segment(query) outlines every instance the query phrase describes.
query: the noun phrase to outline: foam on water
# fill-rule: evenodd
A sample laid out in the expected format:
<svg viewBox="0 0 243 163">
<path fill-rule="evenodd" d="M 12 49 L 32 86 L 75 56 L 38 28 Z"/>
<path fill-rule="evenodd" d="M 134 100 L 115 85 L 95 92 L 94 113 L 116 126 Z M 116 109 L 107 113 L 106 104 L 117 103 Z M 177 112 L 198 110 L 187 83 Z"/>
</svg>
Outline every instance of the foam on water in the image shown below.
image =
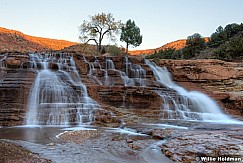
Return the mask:
<svg viewBox="0 0 243 163">
<path fill-rule="evenodd" d="M 112 132 L 117 132 L 123 134 L 134 135 L 143 136 L 147 136 L 149 135 L 138 133 L 136 131 L 129 128 L 121 129 L 123 128 L 109 128 L 105 131 Z"/>
</svg>

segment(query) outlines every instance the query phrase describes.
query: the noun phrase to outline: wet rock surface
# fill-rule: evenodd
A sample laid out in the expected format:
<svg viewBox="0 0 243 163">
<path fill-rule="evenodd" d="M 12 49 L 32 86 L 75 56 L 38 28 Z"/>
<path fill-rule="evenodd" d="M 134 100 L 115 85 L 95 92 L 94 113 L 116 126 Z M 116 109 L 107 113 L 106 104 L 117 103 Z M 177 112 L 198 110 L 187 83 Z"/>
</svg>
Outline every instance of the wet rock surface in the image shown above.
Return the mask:
<svg viewBox="0 0 243 163">
<path fill-rule="evenodd" d="M 96 137 L 100 134 L 99 133 L 97 130 L 81 130 L 79 131 L 67 131 L 59 135 L 58 138 L 61 138 L 62 140 L 69 141 L 80 144 L 81 143 L 82 143 L 88 139 Z"/>
<path fill-rule="evenodd" d="M 164 142 L 159 145 L 162 153 L 169 158 L 174 162 L 212 162 L 209 160 L 205 161 L 201 160 L 204 156 L 210 159 L 216 158 L 216 162 L 222 162 L 222 159 L 231 159 L 243 160 L 243 124 L 228 124 L 224 123 L 220 124 L 219 123 L 197 122 L 175 121 L 165 121 L 160 124 L 148 125 L 150 126 L 145 125 L 131 124 L 127 126 L 140 133 L 143 133 L 152 136 L 156 140 L 164 140 Z"/>
</svg>

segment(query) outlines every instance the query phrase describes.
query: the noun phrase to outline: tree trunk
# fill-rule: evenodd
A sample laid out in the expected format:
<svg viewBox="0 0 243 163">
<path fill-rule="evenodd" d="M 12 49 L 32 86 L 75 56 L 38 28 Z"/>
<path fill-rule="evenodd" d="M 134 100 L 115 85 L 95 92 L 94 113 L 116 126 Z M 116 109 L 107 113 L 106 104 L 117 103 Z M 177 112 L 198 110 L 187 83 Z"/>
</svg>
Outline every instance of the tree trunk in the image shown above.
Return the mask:
<svg viewBox="0 0 243 163">
<path fill-rule="evenodd" d="M 127 42 L 126 47 L 126 55 L 128 55 L 128 48 L 129 44 Z"/>
<path fill-rule="evenodd" d="M 101 52 L 102 46 L 101 44 L 102 40 L 103 39 L 99 39 L 98 48 L 98 52 Z"/>
</svg>

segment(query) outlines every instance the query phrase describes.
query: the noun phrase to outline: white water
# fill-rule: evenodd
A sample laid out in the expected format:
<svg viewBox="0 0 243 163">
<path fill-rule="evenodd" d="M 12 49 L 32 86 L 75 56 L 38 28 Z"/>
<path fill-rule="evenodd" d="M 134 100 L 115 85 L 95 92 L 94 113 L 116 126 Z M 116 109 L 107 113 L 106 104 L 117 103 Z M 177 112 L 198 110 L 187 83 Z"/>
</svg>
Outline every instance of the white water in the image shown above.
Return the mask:
<svg viewBox="0 0 243 163">
<path fill-rule="evenodd" d="M 216 102 L 206 95 L 200 92 L 194 91 L 188 91 L 181 87 L 176 84 L 172 81 L 170 73 L 168 72 L 166 68 L 162 68 L 158 66 L 154 63 L 148 60 L 145 60 L 145 62 L 150 68 L 153 72 L 157 82 L 170 88 L 177 91 L 179 95 L 181 95 L 182 96 L 180 100 L 176 99 L 175 97 L 166 95 L 162 92 L 156 92 L 160 95 L 164 102 L 164 108 L 167 112 L 169 120 L 170 119 L 176 119 L 179 117 L 181 118 L 179 119 L 192 120 L 217 121 L 235 121 L 230 118 L 230 117 L 226 115 L 222 112 L 220 107 L 216 104 Z"/>
<path fill-rule="evenodd" d="M 115 69 L 115 66 L 113 62 L 110 58 L 106 58 L 106 70 L 113 69 Z"/>
<path fill-rule="evenodd" d="M 82 82 L 76 69 L 72 56 L 67 56 L 63 54 L 60 54 L 56 56 L 50 55 L 44 54 L 46 55 L 30 55 L 31 60 L 37 65 L 41 65 L 34 83 L 33 83 L 29 97 L 26 125 L 58 125 L 79 124 L 86 123 L 90 122 L 94 120 L 94 112 L 96 108 L 99 108 L 99 105 L 92 99 L 88 95 L 86 87 Z M 49 64 L 55 64 L 58 66 L 58 70 L 54 71 L 49 68 Z"/>
<path fill-rule="evenodd" d="M 146 86 L 145 80 L 146 78 L 146 71 L 140 66 L 142 65 L 134 64 L 130 62 L 129 61 L 127 57 L 125 57 L 125 74 L 123 71 L 122 77 L 124 81 L 126 87 L 127 86 L 136 86 L 134 85 L 141 86 Z M 130 77 L 130 78 L 128 77 L 129 75 Z M 133 84 L 128 84 L 131 83 Z"/>
<path fill-rule="evenodd" d="M 3 68 L 7 67 L 6 66 L 5 59 L 6 61 L 7 56 L 5 55 L 0 55 L 0 69 Z"/>
</svg>

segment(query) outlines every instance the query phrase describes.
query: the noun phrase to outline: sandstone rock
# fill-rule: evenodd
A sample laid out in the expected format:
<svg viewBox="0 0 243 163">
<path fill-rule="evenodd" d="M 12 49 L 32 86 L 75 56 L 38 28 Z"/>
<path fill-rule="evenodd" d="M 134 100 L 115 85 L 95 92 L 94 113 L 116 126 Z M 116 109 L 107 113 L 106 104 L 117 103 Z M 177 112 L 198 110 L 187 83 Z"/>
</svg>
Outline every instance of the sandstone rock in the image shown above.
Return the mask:
<svg viewBox="0 0 243 163">
<path fill-rule="evenodd" d="M 128 147 L 129 147 L 133 149 L 138 150 L 142 148 L 141 146 L 133 144 L 134 143 L 130 143 L 129 145 L 128 143 Z"/>
<path fill-rule="evenodd" d="M 127 139 L 126 142 L 129 143 L 133 143 L 133 140 L 129 139 Z"/>
<path fill-rule="evenodd" d="M 118 118 L 118 117 L 112 115 L 112 113 L 107 111 L 103 109 L 98 110 L 96 111 L 95 122 L 94 120 L 93 125 L 108 127 L 119 127 L 121 125 L 122 121 L 119 119 Z"/>
<path fill-rule="evenodd" d="M 60 136 L 59 134 L 59 138 L 60 138 L 67 141 L 71 141 L 79 144 L 84 142 L 85 140 L 95 137 L 99 135 L 99 131 L 95 130 L 80 130 L 76 131 L 67 131 L 63 133 Z"/>
<path fill-rule="evenodd" d="M 16 68 L 20 68 L 21 64 L 21 61 L 19 60 L 17 60 L 13 58 L 7 58 L 5 62 L 7 65 L 7 67 Z"/>
<path fill-rule="evenodd" d="M 1 106 L 0 111 L 0 126 L 5 126 L 20 125 L 24 123 L 27 109 L 28 97 L 32 82 L 34 81 L 36 75 L 33 71 L 29 70 L 21 69 L 8 68 L 2 71 L 4 71 L 5 72 L 2 79 L 0 81 L 0 102 Z"/>
<path fill-rule="evenodd" d="M 164 129 L 166 130 L 162 130 L 154 129 L 156 130 L 152 130 L 151 134 L 153 138 L 157 139 L 161 139 L 161 140 L 170 138 L 172 135 L 172 131 L 174 130 Z"/>
</svg>

